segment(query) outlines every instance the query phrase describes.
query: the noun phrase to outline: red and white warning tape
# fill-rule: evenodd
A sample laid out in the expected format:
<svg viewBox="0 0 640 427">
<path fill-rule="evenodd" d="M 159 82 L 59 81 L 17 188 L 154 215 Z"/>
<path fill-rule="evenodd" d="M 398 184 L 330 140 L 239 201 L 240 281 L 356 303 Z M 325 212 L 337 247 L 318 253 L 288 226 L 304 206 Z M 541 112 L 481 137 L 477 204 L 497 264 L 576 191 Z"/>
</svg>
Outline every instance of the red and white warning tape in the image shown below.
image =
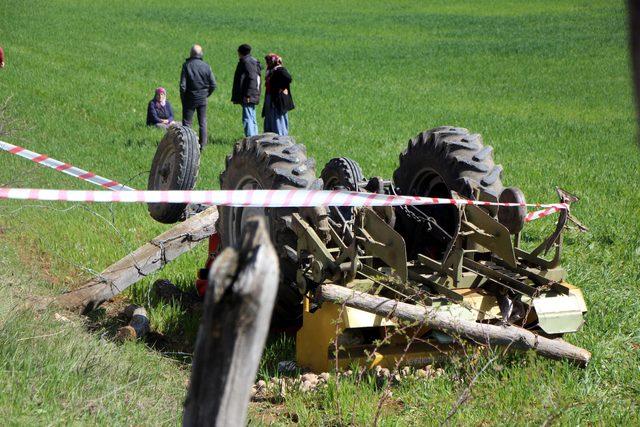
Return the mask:
<svg viewBox="0 0 640 427">
<path fill-rule="evenodd" d="M 519 207 L 536 207 L 544 209 L 529 213 L 525 218 L 527 222 L 544 217 L 569 207 L 567 203 L 547 204 L 504 203 L 473 200 L 363 193 L 336 190 L 332 191 L 318 190 L 214 190 L 192 191 L 139 191 L 117 182 L 15 145 L 0 141 L 0 149 L 102 187 L 112 190 L 112 192 L 100 191 L 36 189 L 16 188 L 0 188 L 0 199 L 40 200 L 55 201 L 88 202 L 159 203 L 178 203 L 244 207 L 267 207 L 271 208 L 286 207 L 347 206 L 383 206 L 440 204 Z"/>
<path fill-rule="evenodd" d="M 6 142 L 0 141 L 0 149 L 32 161 L 39 164 L 56 170 L 77 178 L 114 191 L 133 191 L 134 189 L 109 179 L 100 176 L 88 171 L 76 167 L 71 165 L 51 158 L 46 155 L 40 154 L 29 150 Z"/>
<path fill-rule="evenodd" d="M 157 203 L 178 203 L 244 207 L 265 207 L 269 208 L 290 207 L 343 206 L 386 206 L 409 205 L 449 204 L 458 205 L 501 206 L 535 206 L 545 208 L 544 210 L 533 212 L 526 217 L 528 221 L 546 216 L 562 209 L 567 209 L 568 205 L 563 203 L 543 205 L 512 203 L 503 203 L 461 199 L 453 199 L 351 192 L 339 190 L 328 191 L 320 190 L 209 190 L 181 191 L 141 191 L 111 192 L 101 191 L 0 188 L 0 199 L 16 199 L 83 202 Z"/>
<path fill-rule="evenodd" d="M 558 212 L 563 209 L 568 209 L 568 204 L 559 204 L 565 206 L 563 207 L 557 206 L 553 206 L 548 208 L 528 213 L 525 218 L 525 221 L 528 222 L 538 219 L 543 218 L 552 214 Z"/>
</svg>

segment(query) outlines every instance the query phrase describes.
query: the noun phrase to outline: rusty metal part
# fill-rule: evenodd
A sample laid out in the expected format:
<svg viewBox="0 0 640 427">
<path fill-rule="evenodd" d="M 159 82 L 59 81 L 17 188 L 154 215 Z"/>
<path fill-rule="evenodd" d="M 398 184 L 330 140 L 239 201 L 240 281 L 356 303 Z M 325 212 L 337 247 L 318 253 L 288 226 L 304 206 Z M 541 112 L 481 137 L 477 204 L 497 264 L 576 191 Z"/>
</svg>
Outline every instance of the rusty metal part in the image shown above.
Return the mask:
<svg viewBox="0 0 640 427">
<path fill-rule="evenodd" d="M 507 228 L 511 234 L 517 234 L 524 228 L 527 211 L 526 206 L 511 206 L 513 207 L 500 206 L 498 209 L 498 221 Z M 518 187 L 506 187 L 499 196 L 499 202 L 504 203 L 518 203 L 525 204 L 526 202 L 524 194 Z"/>
</svg>

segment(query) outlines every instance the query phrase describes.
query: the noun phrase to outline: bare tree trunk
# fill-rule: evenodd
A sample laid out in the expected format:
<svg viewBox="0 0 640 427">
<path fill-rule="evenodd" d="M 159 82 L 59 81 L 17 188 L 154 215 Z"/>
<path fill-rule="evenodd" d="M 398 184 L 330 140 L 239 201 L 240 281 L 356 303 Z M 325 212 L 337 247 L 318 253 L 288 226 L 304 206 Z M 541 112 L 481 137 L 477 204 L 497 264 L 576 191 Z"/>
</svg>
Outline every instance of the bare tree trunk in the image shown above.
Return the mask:
<svg viewBox="0 0 640 427">
<path fill-rule="evenodd" d="M 364 293 L 351 290 L 345 287 L 335 285 L 325 284 L 318 288 L 317 294 L 320 301 L 327 301 L 342 304 L 386 317 L 395 318 L 406 321 L 419 322 L 454 336 L 460 336 L 480 344 L 492 346 L 508 346 L 513 349 L 524 350 L 533 350 L 545 357 L 556 359 L 566 359 L 585 367 L 591 357 L 590 352 L 561 340 L 553 340 L 540 336 L 522 328 L 509 325 L 501 326 L 485 324 L 453 317 L 429 307 L 422 307 Z"/>
<path fill-rule="evenodd" d="M 143 278 L 159 269 L 180 255 L 191 250 L 202 240 L 215 233 L 215 224 L 218 217 L 217 208 L 210 207 L 204 211 L 175 226 L 110 266 L 97 277 L 92 279 L 76 290 L 61 295 L 55 299 L 55 303 L 65 308 L 79 311 L 84 314 L 89 312 Z"/>
<path fill-rule="evenodd" d="M 185 405 L 183 424 L 187 426 L 245 426 L 251 386 L 255 378 L 268 331 L 279 280 L 278 260 L 262 218 L 254 218 L 245 224 L 242 243 L 239 251 L 229 247 L 221 253 L 212 266 L 209 278 L 209 287 L 205 296 L 205 307 L 196 343 L 189 390 Z"/>
</svg>

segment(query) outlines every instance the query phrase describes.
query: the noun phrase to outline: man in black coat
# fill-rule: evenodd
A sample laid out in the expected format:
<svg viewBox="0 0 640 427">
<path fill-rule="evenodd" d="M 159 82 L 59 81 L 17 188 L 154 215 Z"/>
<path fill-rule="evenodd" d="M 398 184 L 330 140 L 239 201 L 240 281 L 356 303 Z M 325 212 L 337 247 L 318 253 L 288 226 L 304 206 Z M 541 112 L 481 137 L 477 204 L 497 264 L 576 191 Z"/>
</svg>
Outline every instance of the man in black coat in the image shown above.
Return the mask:
<svg viewBox="0 0 640 427">
<path fill-rule="evenodd" d="M 231 102 L 242 105 L 242 118 L 245 136 L 249 137 L 258 134 L 258 130 L 255 109 L 260 100 L 261 86 L 261 66 L 258 60 L 251 56 L 251 46 L 247 44 L 242 44 L 238 49 L 239 61 L 235 70 Z"/>
<path fill-rule="evenodd" d="M 199 124 L 199 139 L 201 151 L 207 143 L 207 123 L 206 114 L 208 98 L 217 87 L 215 78 L 209 65 L 202 60 L 203 53 L 201 46 L 196 44 L 191 49 L 190 58 L 186 59 L 183 65 L 180 82 L 180 92 L 183 110 L 183 125 L 187 126 L 191 126 L 193 121 L 194 112 L 197 112 Z"/>
</svg>

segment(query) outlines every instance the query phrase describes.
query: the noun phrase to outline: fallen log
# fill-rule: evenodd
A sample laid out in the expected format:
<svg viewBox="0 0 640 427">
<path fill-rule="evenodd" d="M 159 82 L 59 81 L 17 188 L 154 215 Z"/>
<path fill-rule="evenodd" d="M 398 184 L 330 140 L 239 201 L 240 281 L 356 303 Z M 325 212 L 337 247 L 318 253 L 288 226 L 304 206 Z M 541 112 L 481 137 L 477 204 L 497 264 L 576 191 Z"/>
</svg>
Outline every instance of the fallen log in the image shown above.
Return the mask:
<svg viewBox="0 0 640 427">
<path fill-rule="evenodd" d="M 278 259 L 262 218 L 254 217 L 244 225 L 243 237 L 240 249 L 227 248 L 217 257 L 210 270 L 208 291 L 205 295 L 204 311 L 197 337 L 188 394 L 186 399 L 183 420 L 183 426 L 241 426 L 246 424 L 246 416 L 252 387 L 268 332 L 279 281 L 279 270 Z"/>
<path fill-rule="evenodd" d="M 143 337 L 150 331 L 150 322 L 145 308 L 134 305 L 130 305 L 125 308 L 125 314 L 130 320 L 129 325 L 119 328 L 115 336 L 115 340 L 121 342 L 129 340 L 135 340 Z"/>
<path fill-rule="evenodd" d="M 318 287 L 316 296 L 320 302 L 325 301 L 348 306 L 390 318 L 397 318 L 404 321 L 417 322 L 449 334 L 455 337 L 460 336 L 482 345 L 493 346 L 505 346 L 513 349 L 524 350 L 533 350 L 545 357 L 556 359 L 565 359 L 585 367 L 591 358 L 590 352 L 561 340 L 556 340 L 543 337 L 525 329 L 510 325 L 492 325 L 456 318 L 432 308 L 409 304 L 365 293 L 354 291 L 342 286 L 324 284 Z"/>
<path fill-rule="evenodd" d="M 87 282 L 79 288 L 59 296 L 53 302 L 64 308 L 80 312 L 86 314 L 146 276 L 160 269 L 183 253 L 188 252 L 204 239 L 215 233 L 215 224 L 219 215 L 215 207 L 210 207 L 204 211 L 189 218 L 163 233 L 110 266 L 99 275 Z"/>
</svg>

